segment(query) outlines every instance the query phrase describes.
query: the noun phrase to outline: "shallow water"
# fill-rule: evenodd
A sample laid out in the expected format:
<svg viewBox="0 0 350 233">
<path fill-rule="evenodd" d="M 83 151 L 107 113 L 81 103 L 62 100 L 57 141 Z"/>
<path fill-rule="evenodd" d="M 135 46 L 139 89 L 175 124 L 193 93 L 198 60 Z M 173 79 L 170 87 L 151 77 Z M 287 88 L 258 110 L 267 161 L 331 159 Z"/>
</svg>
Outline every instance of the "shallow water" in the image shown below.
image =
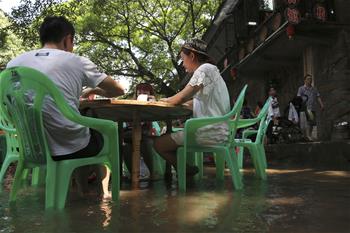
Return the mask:
<svg viewBox="0 0 350 233">
<path fill-rule="evenodd" d="M 230 177 L 226 174 L 225 182 L 219 184 L 215 180 L 215 171 L 212 167 L 205 170 L 206 177 L 201 181 L 190 182 L 186 195 L 177 193 L 176 184 L 167 184 L 162 181 L 155 182 L 145 189 L 135 191 L 131 191 L 127 187 L 122 190 L 119 204 L 101 200 L 93 196 L 86 199 L 80 199 L 71 191 L 65 210 L 61 212 L 48 212 L 44 210 L 44 188 L 25 187 L 20 194 L 15 206 L 8 206 L 8 190 L 3 190 L 0 195 L 0 232 L 83 232 L 87 233 L 100 232 L 268 232 L 350 232 L 350 172 L 334 171 L 318 171 L 310 169 L 298 168 L 294 169 L 277 167 L 268 171 L 268 181 L 264 182 L 255 178 L 251 170 L 244 170 L 244 188 L 241 192 L 233 190 Z"/>
</svg>

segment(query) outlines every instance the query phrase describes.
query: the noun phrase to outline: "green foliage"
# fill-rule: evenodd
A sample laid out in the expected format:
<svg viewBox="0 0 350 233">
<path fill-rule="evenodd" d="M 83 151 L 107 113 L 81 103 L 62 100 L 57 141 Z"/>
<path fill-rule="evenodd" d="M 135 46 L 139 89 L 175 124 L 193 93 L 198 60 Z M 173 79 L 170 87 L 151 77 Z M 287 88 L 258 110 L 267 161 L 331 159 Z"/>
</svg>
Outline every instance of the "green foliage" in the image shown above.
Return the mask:
<svg viewBox="0 0 350 233">
<path fill-rule="evenodd" d="M 23 52 L 24 52 L 24 48 L 21 45 L 22 41 L 9 29 L 10 23 L 8 19 L 2 11 L 0 9 L 0 70 L 2 70 L 10 60 L 19 54 Z"/>
<path fill-rule="evenodd" d="M 157 91 L 171 96 L 178 88 L 181 81 L 185 76 L 185 72 L 177 63 L 178 52 L 182 43 L 186 40 L 193 37 L 201 37 L 211 22 L 220 3 L 218 0 L 133 0 L 91 0 L 69 1 L 50 0 L 40 1 L 22 0 L 23 4 L 17 9 L 12 12 L 12 22 L 16 31 L 29 46 L 38 46 L 37 30 L 44 17 L 48 15 L 64 15 L 74 23 L 77 31 L 75 52 L 88 57 L 110 75 L 130 77 L 131 83 L 146 82 L 153 83 Z"/>
</svg>

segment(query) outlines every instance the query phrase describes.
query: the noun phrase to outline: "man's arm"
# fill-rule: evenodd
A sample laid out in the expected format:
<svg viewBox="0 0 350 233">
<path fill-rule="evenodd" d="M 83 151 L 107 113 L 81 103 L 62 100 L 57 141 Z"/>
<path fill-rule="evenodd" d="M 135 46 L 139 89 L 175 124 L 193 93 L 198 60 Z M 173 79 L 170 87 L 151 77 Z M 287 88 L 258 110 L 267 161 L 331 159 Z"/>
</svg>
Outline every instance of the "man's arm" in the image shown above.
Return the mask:
<svg viewBox="0 0 350 233">
<path fill-rule="evenodd" d="M 112 79 L 110 76 L 108 76 L 95 88 L 88 88 L 83 91 L 82 96 L 84 98 L 86 98 L 90 95 L 94 94 L 110 98 L 120 96 L 124 94 L 124 89 L 121 84 Z"/>
<path fill-rule="evenodd" d="M 195 86 L 187 85 L 185 88 L 175 95 L 171 97 L 164 99 L 163 101 L 176 105 L 179 105 L 185 103 L 185 102 L 190 100 L 197 92 L 203 88 L 203 85 Z"/>
</svg>

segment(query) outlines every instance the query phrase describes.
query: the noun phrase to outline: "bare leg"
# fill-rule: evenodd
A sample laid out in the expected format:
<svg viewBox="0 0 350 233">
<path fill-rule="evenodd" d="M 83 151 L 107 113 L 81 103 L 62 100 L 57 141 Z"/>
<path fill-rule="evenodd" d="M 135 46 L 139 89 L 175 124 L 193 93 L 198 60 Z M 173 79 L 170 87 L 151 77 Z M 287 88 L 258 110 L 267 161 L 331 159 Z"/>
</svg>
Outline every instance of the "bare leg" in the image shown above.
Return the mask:
<svg viewBox="0 0 350 233">
<path fill-rule="evenodd" d="M 106 166 L 100 166 L 100 173 L 98 177 L 99 179 L 100 177 L 99 181 L 101 180 L 103 196 L 103 198 L 110 198 L 111 196 L 111 195 L 108 188 L 109 188 L 110 172 L 109 168 Z"/>
<path fill-rule="evenodd" d="M 170 135 L 171 134 L 166 134 L 155 139 L 154 143 L 154 147 L 157 152 L 169 163 L 176 168 L 177 160 L 176 155 L 176 151 L 179 146 L 173 140 Z M 194 166 L 191 166 L 187 165 L 186 171 L 188 175 L 192 176 L 199 172 L 198 167 Z"/>
<path fill-rule="evenodd" d="M 176 167 L 176 160 L 177 162 L 176 155 L 176 151 L 178 147 L 178 146 L 173 140 L 170 135 L 171 134 L 166 134 L 155 139 L 154 143 L 154 147 L 157 152 L 168 162 L 172 165 Z"/>
<path fill-rule="evenodd" d="M 309 125 L 307 125 L 306 130 L 306 132 L 308 139 L 312 141 L 313 140 L 312 136 L 313 126 Z"/>
</svg>

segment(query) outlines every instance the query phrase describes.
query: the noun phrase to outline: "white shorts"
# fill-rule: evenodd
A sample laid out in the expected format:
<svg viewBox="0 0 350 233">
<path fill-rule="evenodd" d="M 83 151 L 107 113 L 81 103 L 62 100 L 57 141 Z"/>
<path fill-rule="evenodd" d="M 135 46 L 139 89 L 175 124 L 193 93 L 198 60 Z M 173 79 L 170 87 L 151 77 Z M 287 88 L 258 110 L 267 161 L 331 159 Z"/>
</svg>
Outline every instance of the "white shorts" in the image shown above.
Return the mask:
<svg viewBox="0 0 350 233">
<path fill-rule="evenodd" d="M 227 142 L 229 136 L 229 132 L 228 125 L 225 123 L 217 123 L 219 124 L 209 125 L 205 126 L 198 129 L 197 130 L 195 134 L 195 140 L 198 145 L 209 146 L 221 144 Z M 184 145 L 184 131 L 179 131 L 175 132 L 170 134 L 170 135 L 173 140 L 176 144 L 180 146 Z"/>
<path fill-rule="evenodd" d="M 172 139 L 177 145 L 182 146 L 184 143 L 184 131 L 179 131 L 175 132 L 170 134 L 170 135 Z"/>
</svg>

